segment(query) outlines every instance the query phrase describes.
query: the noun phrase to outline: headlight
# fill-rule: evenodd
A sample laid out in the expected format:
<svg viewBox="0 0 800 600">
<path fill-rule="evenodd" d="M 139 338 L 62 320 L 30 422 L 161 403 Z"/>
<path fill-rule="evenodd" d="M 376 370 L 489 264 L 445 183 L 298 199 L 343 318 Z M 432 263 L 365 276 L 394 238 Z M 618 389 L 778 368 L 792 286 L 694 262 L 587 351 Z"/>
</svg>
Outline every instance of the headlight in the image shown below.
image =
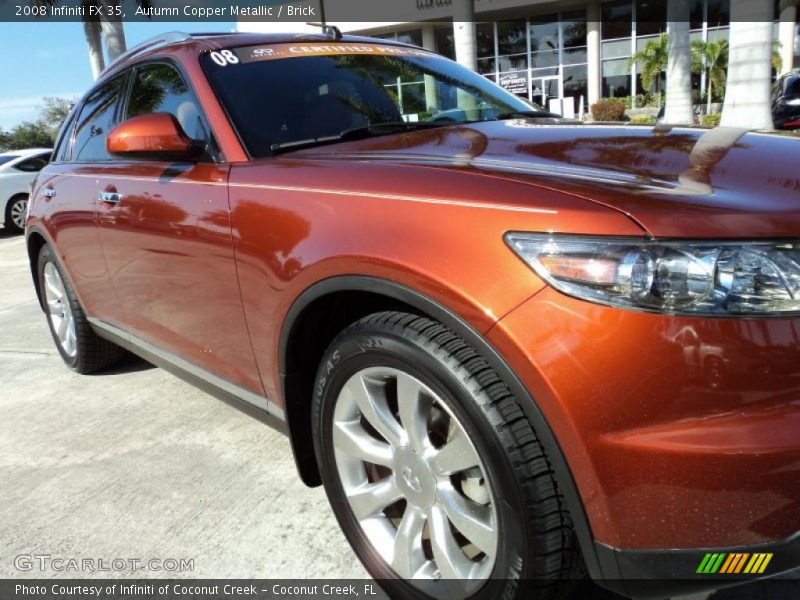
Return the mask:
<svg viewBox="0 0 800 600">
<path fill-rule="evenodd" d="M 507 243 L 536 273 L 559 291 L 578 298 L 611 306 L 678 314 L 732 315 L 739 314 L 766 316 L 800 312 L 800 242 L 738 242 L 650 241 L 634 238 L 612 238 L 520 233 L 508 233 L 505 237 Z"/>
</svg>

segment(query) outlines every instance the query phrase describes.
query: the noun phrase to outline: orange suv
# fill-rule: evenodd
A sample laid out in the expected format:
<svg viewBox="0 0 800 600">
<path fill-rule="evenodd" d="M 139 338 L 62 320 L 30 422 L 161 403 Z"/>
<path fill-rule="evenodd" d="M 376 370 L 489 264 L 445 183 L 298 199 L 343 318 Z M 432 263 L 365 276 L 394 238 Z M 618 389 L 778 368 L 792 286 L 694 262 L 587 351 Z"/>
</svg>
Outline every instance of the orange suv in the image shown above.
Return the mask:
<svg viewBox="0 0 800 600">
<path fill-rule="evenodd" d="M 570 124 L 534 108 L 477 74 L 423 49 L 386 41 L 342 36 L 331 27 L 319 35 L 171 35 L 145 43 L 111 66 L 73 110 L 61 132 L 51 164 L 41 172 L 32 192 L 26 234 L 34 283 L 58 350 L 69 367 L 83 374 L 109 367 L 127 350 L 174 372 L 289 435 L 300 476 L 309 486 L 324 485 L 336 516 L 360 561 L 396 597 L 555 598 L 586 573 L 622 594 L 645 596 L 714 588 L 787 570 L 800 565 L 800 219 L 797 172 L 800 139 L 738 130 Z"/>
</svg>

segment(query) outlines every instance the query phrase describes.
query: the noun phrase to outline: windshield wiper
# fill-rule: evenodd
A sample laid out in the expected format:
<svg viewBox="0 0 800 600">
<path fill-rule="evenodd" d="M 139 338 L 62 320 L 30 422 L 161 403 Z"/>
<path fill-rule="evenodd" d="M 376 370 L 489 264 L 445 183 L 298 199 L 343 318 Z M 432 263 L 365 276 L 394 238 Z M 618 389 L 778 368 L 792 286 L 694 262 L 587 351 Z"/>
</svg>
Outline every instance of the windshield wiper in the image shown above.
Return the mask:
<svg viewBox="0 0 800 600">
<path fill-rule="evenodd" d="M 356 127 L 344 130 L 336 135 L 305 139 L 288 142 L 272 144 L 270 148 L 274 154 L 339 142 L 361 139 L 394 133 L 401 131 L 410 131 L 440 127 L 452 124 L 453 123 L 444 123 L 392 121 L 393 122 L 377 123 Z"/>
</svg>

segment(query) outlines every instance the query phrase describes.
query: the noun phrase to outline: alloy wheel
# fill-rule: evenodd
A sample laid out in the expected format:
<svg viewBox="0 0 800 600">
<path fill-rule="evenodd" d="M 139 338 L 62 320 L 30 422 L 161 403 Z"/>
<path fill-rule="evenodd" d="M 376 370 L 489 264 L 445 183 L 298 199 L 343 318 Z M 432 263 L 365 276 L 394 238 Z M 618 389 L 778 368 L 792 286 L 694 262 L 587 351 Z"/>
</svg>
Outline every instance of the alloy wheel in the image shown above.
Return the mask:
<svg viewBox="0 0 800 600">
<path fill-rule="evenodd" d="M 10 209 L 10 217 L 14 225 L 20 229 L 24 229 L 26 221 L 26 216 L 28 203 L 28 199 L 20 199 L 13 203 Z"/>
<path fill-rule="evenodd" d="M 75 325 L 75 321 L 62 277 L 53 262 L 47 262 L 44 268 L 44 286 L 46 306 L 49 320 L 56 335 L 60 347 L 67 356 L 75 357 L 77 349 L 77 341 Z"/>
<path fill-rule="evenodd" d="M 395 572 L 418 587 L 435 593 L 437 597 L 462 597 L 476 590 L 490 575 L 494 566 L 498 543 L 497 512 L 483 463 L 462 424 L 440 397 L 416 377 L 394 368 L 370 367 L 357 372 L 347 380 L 337 397 L 333 418 L 333 445 L 338 475 L 351 510 L 372 547 Z"/>
</svg>

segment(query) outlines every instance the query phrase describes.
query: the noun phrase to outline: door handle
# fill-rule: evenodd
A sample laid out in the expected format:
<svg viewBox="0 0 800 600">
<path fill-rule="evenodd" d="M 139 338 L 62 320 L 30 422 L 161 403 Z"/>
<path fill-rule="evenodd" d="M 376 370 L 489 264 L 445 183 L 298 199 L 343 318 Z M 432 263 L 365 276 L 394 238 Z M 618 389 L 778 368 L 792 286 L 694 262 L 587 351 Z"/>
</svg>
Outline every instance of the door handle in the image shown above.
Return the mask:
<svg viewBox="0 0 800 600">
<path fill-rule="evenodd" d="M 122 195 L 118 193 L 114 192 L 109 192 L 105 191 L 99 193 L 99 200 L 105 203 L 116 204 L 120 203 L 122 199 Z"/>
<path fill-rule="evenodd" d="M 52 188 L 43 188 L 42 191 L 42 196 L 46 198 L 51 198 L 55 197 L 56 193 L 54 189 Z"/>
</svg>

